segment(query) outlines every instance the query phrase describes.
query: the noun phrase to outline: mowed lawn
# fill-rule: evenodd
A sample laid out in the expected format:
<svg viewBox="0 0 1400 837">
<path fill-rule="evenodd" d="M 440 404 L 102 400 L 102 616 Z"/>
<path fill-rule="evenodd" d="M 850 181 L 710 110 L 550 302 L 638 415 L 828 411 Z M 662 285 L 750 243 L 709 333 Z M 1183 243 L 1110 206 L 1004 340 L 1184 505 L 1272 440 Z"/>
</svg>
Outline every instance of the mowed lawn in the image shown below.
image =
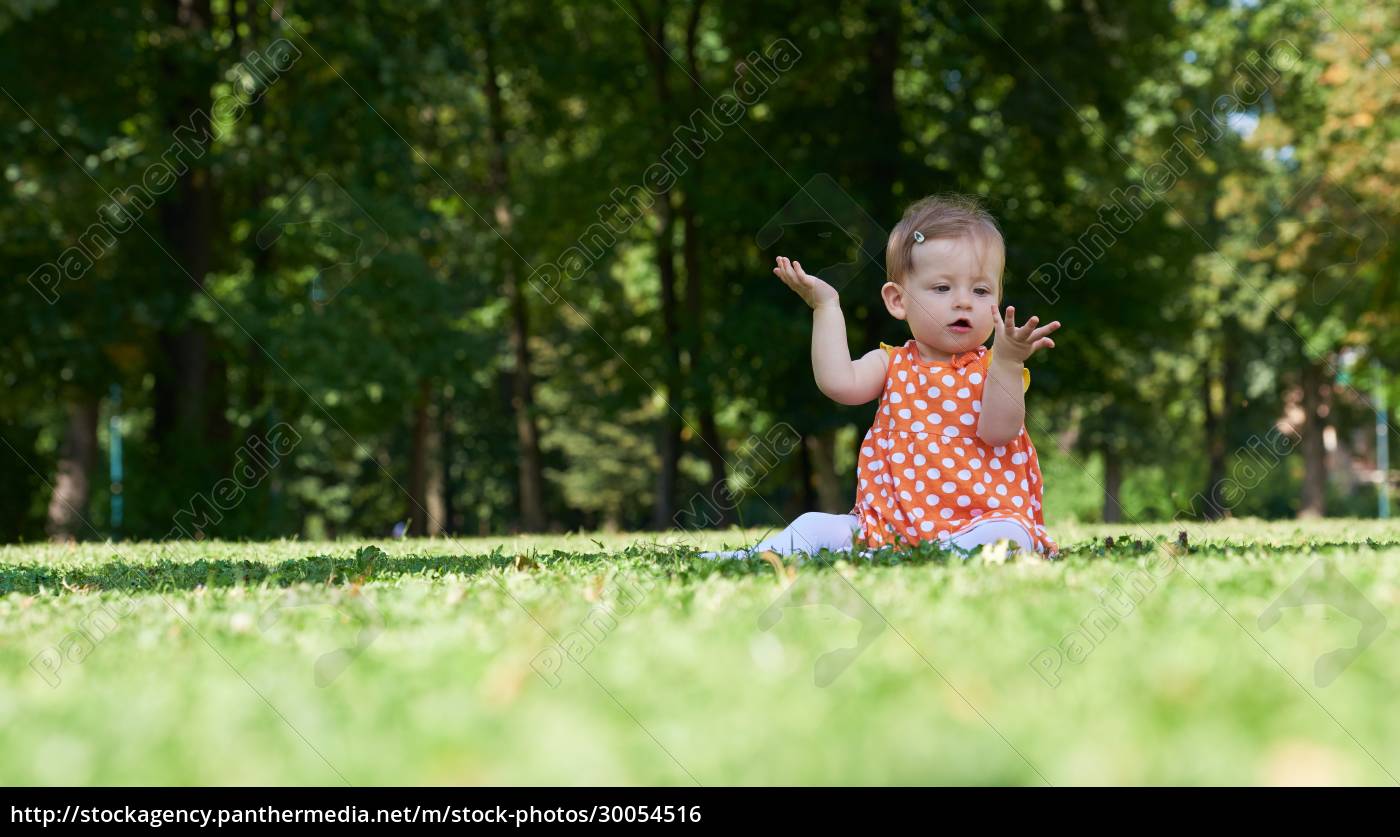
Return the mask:
<svg viewBox="0 0 1400 837">
<path fill-rule="evenodd" d="M 775 784 L 1394 783 L 1400 774 L 1400 523 L 1336 520 L 1309 524 L 1242 521 L 1192 526 L 1185 551 L 1175 545 L 1180 525 L 1055 527 L 1066 555 L 1058 562 L 917 556 L 779 568 L 764 562 L 714 564 L 691 557 L 692 548 L 742 543 L 760 533 L 391 541 L 40 545 L 0 547 L 0 782 L 7 784 Z M 1115 578 L 1134 588 L 1108 610 Z M 1270 609 L 1288 590 L 1302 606 Z"/>
</svg>

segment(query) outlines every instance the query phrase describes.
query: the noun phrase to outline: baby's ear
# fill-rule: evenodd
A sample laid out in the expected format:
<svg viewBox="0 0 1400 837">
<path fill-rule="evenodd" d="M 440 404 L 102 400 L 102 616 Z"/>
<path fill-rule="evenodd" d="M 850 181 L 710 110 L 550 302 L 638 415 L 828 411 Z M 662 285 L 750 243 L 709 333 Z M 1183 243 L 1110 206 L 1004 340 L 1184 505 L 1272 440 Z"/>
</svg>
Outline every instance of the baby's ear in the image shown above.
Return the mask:
<svg viewBox="0 0 1400 837">
<path fill-rule="evenodd" d="M 888 312 L 897 320 L 906 320 L 906 311 L 901 287 L 894 282 L 887 282 L 882 288 L 881 293 Z"/>
</svg>

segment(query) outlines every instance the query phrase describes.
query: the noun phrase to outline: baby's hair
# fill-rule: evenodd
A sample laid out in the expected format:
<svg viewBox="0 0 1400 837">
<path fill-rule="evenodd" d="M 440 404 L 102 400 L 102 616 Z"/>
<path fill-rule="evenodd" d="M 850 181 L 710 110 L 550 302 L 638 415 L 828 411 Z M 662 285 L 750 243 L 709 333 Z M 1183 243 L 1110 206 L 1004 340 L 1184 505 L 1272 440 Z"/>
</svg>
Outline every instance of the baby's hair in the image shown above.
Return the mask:
<svg viewBox="0 0 1400 837">
<path fill-rule="evenodd" d="M 890 282 L 901 285 L 912 263 L 913 247 L 926 240 L 959 238 L 978 232 L 989 234 L 1004 250 L 1004 241 L 996 221 L 975 197 L 957 194 L 940 194 L 922 198 L 909 206 L 889 237 L 886 252 L 887 275 Z"/>
</svg>

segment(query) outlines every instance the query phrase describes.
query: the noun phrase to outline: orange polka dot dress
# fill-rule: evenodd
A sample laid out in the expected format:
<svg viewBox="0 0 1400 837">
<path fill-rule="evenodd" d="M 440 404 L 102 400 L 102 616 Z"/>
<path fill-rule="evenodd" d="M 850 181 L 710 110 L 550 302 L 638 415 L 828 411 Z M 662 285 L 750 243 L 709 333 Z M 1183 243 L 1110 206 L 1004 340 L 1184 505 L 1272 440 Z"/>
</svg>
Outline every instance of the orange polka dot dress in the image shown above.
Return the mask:
<svg viewBox="0 0 1400 837">
<path fill-rule="evenodd" d="M 1006 519 L 1023 525 L 1041 552 L 1053 555 L 1059 551 L 1044 526 L 1042 510 L 1043 483 L 1036 452 L 1024 425 L 1018 437 L 1006 446 L 989 446 L 975 435 L 992 353 L 984 346 L 942 362 L 923 361 L 913 338 L 900 348 L 882 344 L 889 354 L 887 377 L 874 422 L 864 438 L 858 461 L 857 498 L 852 512 L 860 522 L 860 538 L 871 548 L 894 544 L 910 545 L 930 540 L 946 541 L 977 523 Z M 1027 370 L 1022 387 L 1030 385 Z"/>
</svg>

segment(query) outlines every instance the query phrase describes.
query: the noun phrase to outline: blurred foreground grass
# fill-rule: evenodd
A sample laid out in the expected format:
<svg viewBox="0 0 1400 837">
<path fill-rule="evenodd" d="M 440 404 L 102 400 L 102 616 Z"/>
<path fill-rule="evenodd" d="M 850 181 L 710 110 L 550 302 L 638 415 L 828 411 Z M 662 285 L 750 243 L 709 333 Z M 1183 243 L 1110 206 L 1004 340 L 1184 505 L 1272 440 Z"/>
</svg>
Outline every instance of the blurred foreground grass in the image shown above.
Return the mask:
<svg viewBox="0 0 1400 837">
<path fill-rule="evenodd" d="M 1392 709 L 1400 684 L 1400 524 L 1332 519 L 1310 524 L 1237 521 L 1195 527 L 1179 566 L 1157 562 L 1176 525 L 1056 527 L 1063 560 L 994 562 L 931 557 L 783 569 L 759 562 L 715 564 L 690 557 L 690 549 L 749 543 L 757 532 L 399 541 L 41 545 L 0 547 L 0 782 L 7 784 L 775 784 L 1393 783 L 1400 774 L 1400 718 Z M 1315 674 L 1318 657 L 1356 642 L 1370 607 L 1387 619 L 1386 627 L 1325 686 Z M 1114 618 L 1097 609 L 1115 579 L 1140 584 Z M 1281 610 L 1265 630 L 1258 619 L 1290 587 L 1316 603 Z"/>
</svg>

